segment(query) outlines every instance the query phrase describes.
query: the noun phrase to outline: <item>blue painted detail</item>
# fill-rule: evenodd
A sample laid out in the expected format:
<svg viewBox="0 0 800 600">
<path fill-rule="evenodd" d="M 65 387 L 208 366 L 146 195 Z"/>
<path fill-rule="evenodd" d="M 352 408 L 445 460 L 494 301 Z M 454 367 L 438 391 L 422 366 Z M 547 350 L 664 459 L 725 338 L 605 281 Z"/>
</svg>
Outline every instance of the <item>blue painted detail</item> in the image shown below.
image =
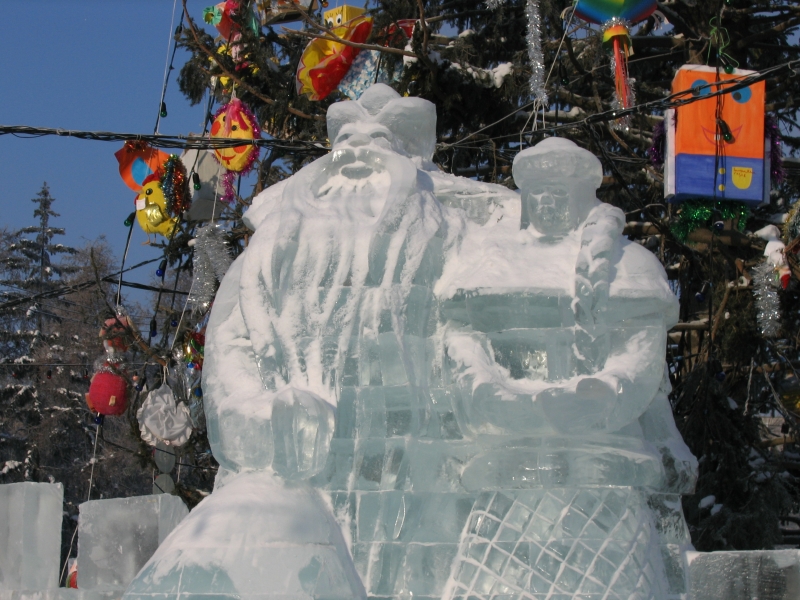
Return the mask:
<svg viewBox="0 0 800 600">
<path fill-rule="evenodd" d="M 734 101 L 740 104 L 745 104 L 751 99 L 752 95 L 751 89 L 748 87 L 732 92 L 731 96 Z"/>
<path fill-rule="evenodd" d="M 718 168 L 724 169 L 724 174 L 718 174 L 716 185 L 724 184 L 724 190 L 715 192 L 714 172 L 715 168 L 715 157 L 706 155 L 678 154 L 675 160 L 675 192 L 674 201 L 679 201 L 696 198 L 715 198 L 721 200 L 734 200 L 757 204 L 762 202 L 764 191 L 764 159 L 720 157 Z M 736 168 L 753 169 L 750 184 L 746 189 L 739 189 L 733 182 L 732 173 Z"/>
<path fill-rule="evenodd" d="M 691 86 L 693 96 L 703 97 L 711 93 L 711 86 L 708 81 L 702 79 L 698 79 L 693 82 Z"/>
<path fill-rule="evenodd" d="M 142 158 L 137 157 L 131 165 L 131 174 L 135 182 L 140 185 L 143 185 L 144 179 L 154 172 L 152 170 Z"/>
</svg>

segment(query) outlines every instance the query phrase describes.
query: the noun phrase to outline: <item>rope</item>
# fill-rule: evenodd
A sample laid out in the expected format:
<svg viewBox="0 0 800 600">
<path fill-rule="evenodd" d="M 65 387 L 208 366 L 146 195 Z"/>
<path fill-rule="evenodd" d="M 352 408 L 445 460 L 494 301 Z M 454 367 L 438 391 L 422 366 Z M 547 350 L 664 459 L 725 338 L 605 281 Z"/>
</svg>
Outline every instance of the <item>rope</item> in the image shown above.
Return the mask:
<svg viewBox="0 0 800 600">
<path fill-rule="evenodd" d="M 89 483 L 89 487 L 87 495 L 87 503 L 91 498 L 91 494 L 93 483 L 93 475 L 96 462 L 97 446 L 102 427 L 102 416 L 101 420 L 98 424 L 98 428 L 96 432 L 93 448 L 93 455 L 90 462 L 91 466 Z M 63 580 L 66 569 L 69 562 L 70 556 L 78 530 L 78 526 L 77 523 L 72 536 L 66 558 L 60 575 L 59 582 Z"/>
</svg>

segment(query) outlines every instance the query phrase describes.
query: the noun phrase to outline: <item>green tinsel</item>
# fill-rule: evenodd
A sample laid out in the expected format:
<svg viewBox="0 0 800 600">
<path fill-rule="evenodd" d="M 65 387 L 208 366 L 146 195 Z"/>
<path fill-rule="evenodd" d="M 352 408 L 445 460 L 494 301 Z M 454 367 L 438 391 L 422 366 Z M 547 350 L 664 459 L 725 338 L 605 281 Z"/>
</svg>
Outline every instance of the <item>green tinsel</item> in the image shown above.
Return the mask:
<svg viewBox="0 0 800 600">
<path fill-rule="evenodd" d="M 732 201 L 690 200 L 681 204 L 677 220 L 671 227 L 671 231 L 680 242 L 685 243 L 690 233 L 701 227 L 710 227 L 714 221 L 734 220 L 740 232 L 744 230 L 749 213 L 747 206 L 744 202 Z"/>
</svg>

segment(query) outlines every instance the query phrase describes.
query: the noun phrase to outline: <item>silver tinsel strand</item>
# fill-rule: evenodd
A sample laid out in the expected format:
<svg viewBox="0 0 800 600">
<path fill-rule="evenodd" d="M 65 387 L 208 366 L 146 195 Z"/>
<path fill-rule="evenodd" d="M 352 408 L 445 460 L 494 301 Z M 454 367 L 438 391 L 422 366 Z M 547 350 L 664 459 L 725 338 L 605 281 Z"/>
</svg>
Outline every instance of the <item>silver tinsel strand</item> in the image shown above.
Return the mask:
<svg viewBox="0 0 800 600">
<path fill-rule="evenodd" d="M 193 280 L 189 301 L 195 311 L 203 311 L 207 309 L 214 297 L 217 287 L 217 282 L 221 281 L 232 262 L 228 246 L 223 231 L 219 225 L 212 224 L 200 229 L 194 241 Z"/>
<path fill-rule="evenodd" d="M 532 96 L 546 107 L 548 104 L 548 98 L 545 87 L 545 70 L 543 54 L 541 46 L 541 20 L 538 0 L 527 0 L 526 10 L 526 14 L 528 22 L 527 32 L 528 54 L 532 72 L 530 80 L 530 88 Z"/>
<path fill-rule="evenodd" d="M 756 304 L 757 319 L 760 330 L 763 336 L 769 338 L 778 337 L 781 328 L 780 319 L 781 315 L 779 298 L 775 283 L 775 270 L 768 260 L 753 268 L 753 292 Z"/>
<path fill-rule="evenodd" d="M 501 6 L 506 3 L 506 0 L 485 0 L 485 3 L 488 8 L 492 10 L 496 10 L 497 9 Z"/>
</svg>

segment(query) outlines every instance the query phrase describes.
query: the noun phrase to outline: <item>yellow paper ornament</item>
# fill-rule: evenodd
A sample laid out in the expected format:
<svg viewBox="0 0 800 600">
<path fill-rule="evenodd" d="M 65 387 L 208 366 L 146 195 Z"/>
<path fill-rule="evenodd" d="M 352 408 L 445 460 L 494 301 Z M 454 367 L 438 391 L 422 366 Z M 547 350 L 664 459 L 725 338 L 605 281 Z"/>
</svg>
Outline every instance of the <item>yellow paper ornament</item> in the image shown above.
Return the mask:
<svg viewBox="0 0 800 600">
<path fill-rule="evenodd" d="M 169 239 L 177 223 L 177 218 L 169 218 L 166 199 L 162 191 L 160 182 L 156 176 L 149 176 L 136 199 L 136 218 L 142 229 L 148 234 L 160 234 Z"/>
</svg>

